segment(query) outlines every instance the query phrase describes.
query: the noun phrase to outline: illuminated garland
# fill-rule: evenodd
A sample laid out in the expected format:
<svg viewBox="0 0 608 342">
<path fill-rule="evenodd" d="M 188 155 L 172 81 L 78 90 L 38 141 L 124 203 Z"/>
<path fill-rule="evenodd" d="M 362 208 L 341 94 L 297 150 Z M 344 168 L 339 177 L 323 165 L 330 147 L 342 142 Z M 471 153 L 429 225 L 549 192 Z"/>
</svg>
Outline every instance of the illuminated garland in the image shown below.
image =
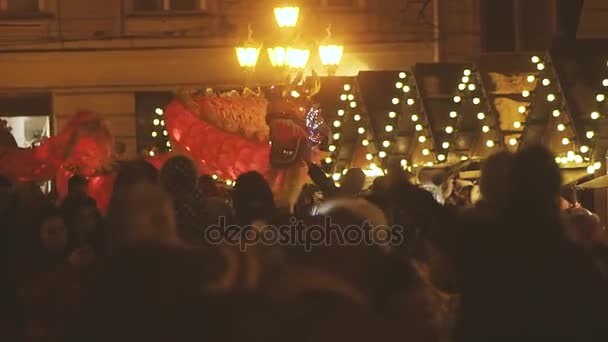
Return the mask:
<svg viewBox="0 0 608 342">
<path fill-rule="evenodd" d="M 156 108 L 154 117 L 152 121 L 153 127 L 150 133 L 154 141 L 153 145 L 148 149 L 148 155 L 152 157 L 156 156 L 156 154 L 160 152 L 171 151 L 171 144 L 169 140 L 168 133 L 166 129 L 164 119 L 163 120 L 164 110 L 161 108 Z"/>
<path fill-rule="evenodd" d="M 407 84 L 402 87 L 405 98 L 404 112 L 408 117 L 411 124 L 414 130 L 412 141 L 413 144 L 418 144 L 422 155 L 426 157 L 435 151 L 435 160 L 439 162 L 443 162 L 447 159 L 447 155 L 441 151 L 436 151 L 432 132 L 426 111 L 424 107 L 415 77 L 412 74 Z M 412 154 L 412 167 L 417 168 L 422 165 L 413 162 L 413 152 Z M 423 166 L 431 166 L 435 163 L 430 161 Z M 402 162 L 402 166 L 408 162 Z"/>
<path fill-rule="evenodd" d="M 458 107 L 465 101 L 471 101 L 475 109 L 474 114 L 479 123 L 479 127 L 477 128 L 480 132 L 483 141 L 483 145 L 487 153 L 491 153 L 495 149 L 504 145 L 504 140 L 502 132 L 500 128 L 500 120 L 498 115 L 487 100 L 487 95 L 479 73 L 474 67 L 468 67 L 463 70 L 461 81 L 459 84 L 457 91 L 452 100 L 455 105 L 454 109 L 448 114 L 451 119 L 455 121 L 451 123 L 456 127 L 455 137 L 461 129 L 462 118 L 458 112 Z M 461 155 L 459 159 L 466 160 L 472 156 Z M 451 130 L 451 124 L 445 128 L 447 132 Z M 447 146 L 450 147 L 449 142 L 444 142 Z"/>
<path fill-rule="evenodd" d="M 597 136 L 597 122 L 601 115 L 597 111 L 591 112 L 581 125 L 587 127 L 583 135 L 577 135 L 576 128 L 561 85 L 556 76 L 556 70 L 549 55 L 543 59 L 537 56 L 532 56 L 531 61 L 539 72 L 535 75 L 531 74 L 527 76 L 528 83 L 537 82 L 537 87 L 533 90 L 534 100 L 529 108 L 521 106 L 519 110 L 521 114 L 528 114 L 532 110 L 538 110 L 542 103 L 547 104 L 550 109 L 549 125 L 554 126 L 561 144 L 567 150 L 559 152 L 555 151 L 557 163 L 563 166 L 572 166 L 587 165 L 587 170 L 591 175 L 601 168 L 601 162 L 592 162 L 592 147 L 595 143 Z M 524 91 L 521 95 L 526 98 L 530 96 L 530 92 Z M 602 103 L 606 98 L 598 95 L 597 100 Z M 522 124 L 515 121 L 514 126 Z"/>
</svg>

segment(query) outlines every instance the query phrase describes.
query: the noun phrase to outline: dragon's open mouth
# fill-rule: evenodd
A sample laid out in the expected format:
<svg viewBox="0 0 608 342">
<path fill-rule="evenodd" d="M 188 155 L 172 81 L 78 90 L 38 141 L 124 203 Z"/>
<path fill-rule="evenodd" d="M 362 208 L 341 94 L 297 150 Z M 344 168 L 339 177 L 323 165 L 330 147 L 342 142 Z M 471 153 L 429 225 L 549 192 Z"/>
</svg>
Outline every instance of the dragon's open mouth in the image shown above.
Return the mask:
<svg viewBox="0 0 608 342">
<path fill-rule="evenodd" d="M 308 155 L 307 132 L 304 126 L 289 118 L 278 117 L 269 119 L 271 147 L 270 158 L 271 166 L 279 168 L 289 166 L 298 159 L 304 158 Z"/>
</svg>

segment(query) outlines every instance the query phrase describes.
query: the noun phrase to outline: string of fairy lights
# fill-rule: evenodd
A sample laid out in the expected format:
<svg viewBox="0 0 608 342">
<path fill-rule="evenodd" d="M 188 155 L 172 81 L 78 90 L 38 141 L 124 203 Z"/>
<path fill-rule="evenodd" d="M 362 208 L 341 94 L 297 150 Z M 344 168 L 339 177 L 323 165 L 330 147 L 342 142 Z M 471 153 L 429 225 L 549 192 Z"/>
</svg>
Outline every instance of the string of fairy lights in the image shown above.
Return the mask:
<svg viewBox="0 0 608 342">
<path fill-rule="evenodd" d="M 413 144 L 417 143 L 423 156 L 430 156 L 433 152 L 436 161 L 443 162 L 447 159 L 447 154 L 442 151 L 436 151 L 433 135 L 428 116 L 422 102 L 418 86 L 415 77 L 403 72 L 400 76 L 406 75 L 408 80 L 408 84 L 403 86 L 403 91 L 405 95 L 405 114 L 409 116 L 409 120 L 414 127 Z M 423 166 L 432 166 L 435 162 L 429 161 Z M 416 168 L 421 165 L 413 163 L 412 167 Z M 443 144 L 444 147 L 449 148 L 448 144 Z M 404 164 L 402 160 L 402 165 Z"/>
<path fill-rule="evenodd" d="M 344 130 L 348 122 L 354 122 L 359 138 L 364 146 L 372 149 L 369 129 L 369 120 L 364 107 L 358 102 L 359 92 L 356 80 L 353 78 L 341 85 L 342 89 L 339 99 L 339 105 L 337 109 L 337 117 L 332 123 L 332 142 L 328 147 L 329 154 L 324 161 L 326 165 L 329 165 L 333 172 L 332 178 L 339 186 L 339 181 L 348 168 L 343 166 L 340 171 L 338 163 L 338 159 L 343 143 Z"/>
<path fill-rule="evenodd" d="M 152 157 L 161 152 L 171 152 L 171 145 L 163 116 L 164 116 L 164 110 L 160 107 L 155 109 L 152 121 L 152 128 L 150 134 L 153 139 L 152 146 L 148 150 L 148 155 Z"/>
<path fill-rule="evenodd" d="M 492 108 L 484 89 L 479 72 L 472 66 L 468 66 L 463 71 L 461 81 L 458 86 L 458 89 L 452 100 L 456 107 L 449 113 L 449 118 L 453 120 L 445 128 L 446 133 L 453 131 L 452 127 L 456 126 L 454 137 L 461 131 L 463 119 L 458 111 L 466 101 L 470 101 L 473 105 L 476 118 L 479 123 L 478 128 L 481 132 L 482 141 L 485 148 L 490 149 L 503 146 L 504 141 L 500 127 L 500 120 L 498 115 Z M 459 159 L 464 160 L 468 159 L 468 156 L 462 155 Z M 510 140 L 509 144 L 517 144 L 517 141 Z"/>
<path fill-rule="evenodd" d="M 551 113 L 550 123 L 557 133 L 561 144 L 567 152 L 557 153 L 556 162 L 564 166 L 571 165 L 588 164 L 587 170 L 591 175 L 601 168 L 602 163 L 598 161 L 593 161 L 593 147 L 596 143 L 598 122 L 601 117 L 600 111 L 593 111 L 587 116 L 581 119 L 576 127 L 559 81 L 555 75 L 556 71 L 549 55 L 542 58 L 538 56 L 532 56 L 531 61 L 535 66 L 539 73 L 527 75 L 527 81 L 531 83 L 536 81 L 537 85 L 532 94 L 526 90 L 521 95 L 526 98 L 534 95 L 533 105 L 527 108 L 522 105 L 519 109 L 520 113 L 525 114 L 539 106 L 539 101 L 544 101 Z M 597 93 L 596 100 L 598 104 L 605 102 L 607 96 L 603 93 Z M 513 125 L 523 125 L 517 121 Z M 582 131 L 577 133 L 577 128 Z M 608 80 L 604 83 L 608 86 Z"/>
<path fill-rule="evenodd" d="M 377 132 L 377 138 L 378 140 L 376 144 L 377 150 L 376 154 L 369 152 L 365 155 L 368 161 L 377 160 L 383 168 L 387 166 L 387 160 L 393 155 L 394 147 L 398 133 L 398 121 L 402 106 L 403 93 L 410 92 L 410 87 L 408 83 L 410 76 L 407 72 L 402 71 L 397 74 L 394 82 L 396 91 L 392 92 L 390 103 L 387 107 L 388 108 L 386 121 L 384 123 L 383 132 Z M 401 159 L 401 167 L 407 167 L 408 163 L 407 159 Z M 362 139 L 363 146 L 369 146 L 369 139 Z M 413 100 L 405 99 L 406 105 L 414 105 Z M 371 169 L 377 168 L 376 164 L 369 164 Z"/>
</svg>

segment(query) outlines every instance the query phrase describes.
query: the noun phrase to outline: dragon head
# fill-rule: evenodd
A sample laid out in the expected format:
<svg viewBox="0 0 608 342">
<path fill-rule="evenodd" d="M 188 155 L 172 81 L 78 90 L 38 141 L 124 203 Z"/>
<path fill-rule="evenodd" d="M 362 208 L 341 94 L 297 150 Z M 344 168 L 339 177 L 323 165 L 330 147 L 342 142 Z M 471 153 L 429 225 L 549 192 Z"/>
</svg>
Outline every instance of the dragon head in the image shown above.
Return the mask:
<svg viewBox="0 0 608 342">
<path fill-rule="evenodd" d="M 295 76 L 288 85 L 282 89 L 274 88 L 270 95 L 266 119 L 270 130 L 271 151 L 270 160 L 272 168 L 287 168 L 297 161 L 301 160 L 310 161 L 314 150 L 330 135 L 329 127 L 323 120 L 320 109 L 314 103 L 312 99 L 320 90 L 320 80 L 317 74 L 313 71 L 312 82 L 305 82 L 301 73 Z"/>
</svg>

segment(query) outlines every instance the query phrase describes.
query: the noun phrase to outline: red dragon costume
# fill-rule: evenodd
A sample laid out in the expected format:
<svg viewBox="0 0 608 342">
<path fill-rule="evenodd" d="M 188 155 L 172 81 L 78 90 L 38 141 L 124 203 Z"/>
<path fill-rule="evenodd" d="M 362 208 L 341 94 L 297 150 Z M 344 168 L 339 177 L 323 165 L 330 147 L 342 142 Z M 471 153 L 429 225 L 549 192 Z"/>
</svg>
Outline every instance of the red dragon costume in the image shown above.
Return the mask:
<svg viewBox="0 0 608 342">
<path fill-rule="evenodd" d="M 320 89 L 320 79 L 313 73 L 312 82 L 305 84 L 300 74 L 285 88 L 272 87 L 267 97 L 247 89 L 241 93 L 233 92 L 217 95 L 198 95 L 182 93 L 164 111 L 165 121 L 175 152 L 187 154 L 199 164 L 201 173 L 213 174 L 226 179 L 235 179 L 241 174 L 248 171 L 258 171 L 266 177 L 272 187 L 278 205 L 291 208 L 302 186 L 307 178 L 307 162 L 315 160 L 322 142 L 329 137 L 330 132 L 312 98 Z M 67 181 L 75 172 L 90 178 L 90 194 L 97 199 L 99 206 L 106 208 L 115 174 L 107 169 L 111 167 L 112 139 L 107 128 L 96 115 L 83 112 L 75 115 L 59 134 L 43 141 L 39 147 L 27 149 L 18 148 L 7 130 L 0 134 L 0 174 L 18 181 L 44 181 L 56 178 L 60 195 L 65 193 Z M 159 155 L 149 161 L 158 168 L 171 155 Z"/>
</svg>

